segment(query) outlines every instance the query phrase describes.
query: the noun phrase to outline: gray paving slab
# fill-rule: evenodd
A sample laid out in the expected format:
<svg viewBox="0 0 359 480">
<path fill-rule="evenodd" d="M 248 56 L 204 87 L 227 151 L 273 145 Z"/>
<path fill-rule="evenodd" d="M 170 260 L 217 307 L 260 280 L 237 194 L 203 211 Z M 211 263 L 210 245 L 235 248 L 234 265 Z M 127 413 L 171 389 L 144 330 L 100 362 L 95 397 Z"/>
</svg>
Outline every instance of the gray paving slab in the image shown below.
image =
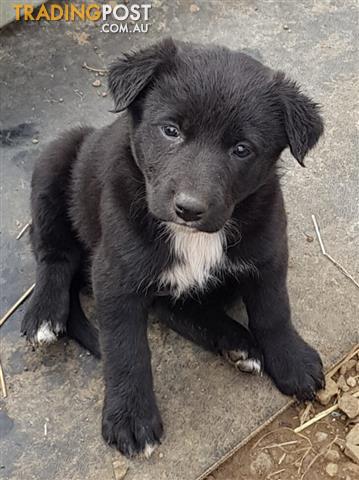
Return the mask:
<svg viewBox="0 0 359 480">
<path fill-rule="evenodd" d="M 154 1 L 151 12 L 151 27 L 147 34 L 103 34 L 99 27 L 81 23 L 43 22 L 10 25 L 0 31 L 1 129 L 7 131 L 1 150 L 1 313 L 34 282 L 34 264 L 26 236 L 17 241 L 14 237 L 29 218 L 29 184 L 34 160 L 43 146 L 65 128 L 82 123 L 99 126 L 112 121 L 110 98 L 102 96 L 106 86 L 94 88 L 95 73 L 82 68 L 83 62 L 101 68 L 123 51 L 150 43 L 165 35 L 187 40 L 218 43 L 245 50 L 271 66 L 285 71 L 302 84 L 304 90 L 322 104 L 326 127 L 325 137 L 307 161 L 308 169 L 301 169 L 287 153 L 283 157 L 283 182 L 289 219 L 290 253 L 289 285 L 294 321 L 304 337 L 319 349 L 327 366 L 333 363 L 358 340 L 358 289 L 321 255 L 317 241 L 307 242 L 305 233 L 315 237 L 310 214 L 316 214 L 329 253 L 359 278 L 358 97 L 358 6 L 356 1 L 196 1 L 200 11 L 191 14 L 189 1 Z M 1 357 L 8 388 L 8 399 L 1 399 L 0 428 L 3 435 L 0 450 L 0 474 L 4 479 L 113 480 L 112 461 L 122 457 L 103 444 L 99 433 L 102 395 L 101 364 L 74 344 L 62 342 L 34 353 L 18 334 L 23 310 L 22 306 L 1 329 Z M 128 462 L 127 480 L 194 480 L 222 458 L 283 406 L 288 400 L 276 391 L 266 377 L 258 378 L 237 373 L 221 360 L 155 324 L 150 332 L 156 392 L 166 428 L 163 444 L 149 461 L 139 460 Z"/>
</svg>

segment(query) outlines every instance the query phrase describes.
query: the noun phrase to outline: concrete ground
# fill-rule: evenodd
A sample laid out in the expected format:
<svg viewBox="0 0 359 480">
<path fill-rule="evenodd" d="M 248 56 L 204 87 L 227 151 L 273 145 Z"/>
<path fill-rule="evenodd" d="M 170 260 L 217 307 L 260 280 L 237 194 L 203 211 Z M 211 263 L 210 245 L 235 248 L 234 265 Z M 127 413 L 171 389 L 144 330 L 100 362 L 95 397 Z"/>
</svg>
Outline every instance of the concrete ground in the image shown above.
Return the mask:
<svg viewBox="0 0 359 480">
<path fill-rule="evenodd" d="M 311 221 L 311 213 L 317 216 L 328 251 L 358 279 L 359 216 L 358 159 L 358 6 L 356 0 L 260 1 L 170 1 L 153 0 L 150 15 L 151 25 L 147 34 L 105 34 L 100 31 L 100 24 L 44 21 L 12 24 L 0 31 L 1 119 L 1 312 L 5 311 L 34 282 L 34 264 L 27 237 L 16 241 L 16 235 L 29 218 L 29 188 L 33 162 L 44 145 L 64 129 L 83 122 L 98 126 L 112 121 L 110 97 L 106 96 L 106 79 L 82 67 L 84 63 L 101 69 L 122 51 L 147 44 L 167 35 L 186 40 L 219 43 L 244 50 L 273 67 L 283 70 L 300 82 L 304 90 L 322 104 L 326 127 L 325 137 L 307 161 L 308 169 L 301 169 L 288 154 L 283 155 L 284 187 L 289 219 L 290 256 L 289 287 L 295 324 L 304 337 L 320 350 L 327 367 L 358 341 L 358 311 L 359 289 L 321 254 Z M 101 365 L 75 344 L 62 341 L 49 348 L 33 352 L 19 335 L 23 306 L 1 327 L 1 355 L 9 396 L 1 400 L 0 429 L 2 437 L 0 471 L 4 479 L 110 480 L 121 477 L 120 469 L 127 469 L 126 480 L 194 480 L 202 477 L 289 401 L 276 391 L 267 377 L 257 378 L 238 373 L 225 363 L 155 324 L 150 331 L 156 391 L 166 430 L 164 442 L 151 459 L 129 462 L 103 444 L 99 433 L 102 395 Z M 91 85 L 100 79 L 101 87 Z M 112 462 L 117 461 L 115 475 Z"/>
</svg>

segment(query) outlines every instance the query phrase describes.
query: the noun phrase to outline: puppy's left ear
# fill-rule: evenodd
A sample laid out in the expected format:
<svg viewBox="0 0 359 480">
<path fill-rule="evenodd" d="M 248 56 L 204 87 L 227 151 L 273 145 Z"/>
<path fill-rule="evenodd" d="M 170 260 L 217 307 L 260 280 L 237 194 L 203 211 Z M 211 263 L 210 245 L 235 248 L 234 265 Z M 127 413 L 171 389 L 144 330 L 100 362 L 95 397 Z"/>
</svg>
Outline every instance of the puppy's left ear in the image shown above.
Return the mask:
<svg viewBox="0 0 359 480">
<path fill-rule="evenodd" d="M 166 38 L 158 43 L 139 51 L 124 54 L 122 58 L 110 66 L 108 82 L 110 91 L 113 97 L 115 104 L 115 112 L 119 112 L 127 109 L 135 99 L 151 81 L 157 73 L 172 61 L 177 51 L 177 47 L 171 38 Z"/>
<path fill-rule="evenodd" d="M 319 105 L 314 102 L 308 97 L 301 92 L 297 84 L 291 80 L 285 79 L 283 74 L 280 74 L 280 95 L 283 108 L 285 130 L 287 135 L 290 150 L 295 159 L 304 167 L 304 159 L 306 155 L 316 144 L 323 132 L 324 128 L 323 121 L 320 115 L 320 110 Z"/>
</svg>

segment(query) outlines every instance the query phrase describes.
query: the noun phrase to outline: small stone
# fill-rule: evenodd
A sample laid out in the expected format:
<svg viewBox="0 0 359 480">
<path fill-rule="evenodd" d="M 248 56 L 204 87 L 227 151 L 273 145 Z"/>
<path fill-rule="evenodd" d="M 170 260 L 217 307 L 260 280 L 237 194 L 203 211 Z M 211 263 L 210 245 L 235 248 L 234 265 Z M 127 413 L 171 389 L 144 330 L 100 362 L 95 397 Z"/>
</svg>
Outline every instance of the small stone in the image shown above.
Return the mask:
<svg viewBox="0 0 359 480">
<path fill-rule="evenodd" d="M 325 389 L 321 390 L 317 393 L 317 398 L 320 403 L 325 406 L 329 403 L 333 396 L 334 396 L 339 393 L 338 392 L 338 387 L 336 383 L 330 378 L 326 378 L 326 384 Z"/>
<path fill-rule="evenodd" d="M 338 471 L 338 465 L 334 463 L 328 463 L 327 467 L 326 465 L 326 470 L 327 474 L 331 477 L 335 477 L 337 475 Z"/>
<path fill-rule="evenodd" d="M 356 385 L 356 379 L 354 377 L 350 376 L 349 376 L 346 381 L 349 386 L 351 387 L 355 387 Z"/>
<path fill-rule="evenodd" d="M 354 445 L 350 443 L 347 443 L 344 451 L 345 455 L 349 458 L 354 462 L 358 464 L 359 464 L 359 445 Z"/>
<path fill-rule="evenodd" d="M 283 29 L 285 30 L 289 30 L 289 26 L 285 24 L 284 26 L 283 24 Z"/>
<path fill-rule="evenodd" d="M 197 6 L 199 5 L 193 4 L 191 4 L 190 7 L 190 12 L 192 13 L 196 13 L 201 9 Z"/>
<path fill-rule="evenodd" d="M 348 360 L 346 364 L 347 370 L 348 371 L 349 371 L 356 366 L 357 361 L 355 359 L 351 359 L 349 360 Z"/>
<path fill-rule="evenodd" d="M 114 479 L 117 480 L 121 480 L 125 477 L 129 467 L 127 463 L 125 463 L 125 461 L 121 459 L 122 460 L 115 460 L 112 465 L 113 465 Z"/>
<path fill-rule="evenodd" d="M 340 458 L 340 455 L 338 451 L 333 449 L 331 449 L 325 454 L 325 458 L 331 462 L 339 462 Z"/>
<path fill-rule="evenodd" d="M 306 234 L 306 240 L 308 243 L 312 243 L 314 241 L 314 237 L 310 235 Z"/>
<path fill-rule="evenodd" d="M 347 435 L 346 438 L 346 442 L 350 443 L 354 445 L 359 445 L 359 424 L 356 424 L 350 431 Z"/>
<path fill-rule="evenodd" d="M 102 97 L 105 97 L 109 94 L 107 92 L 102 92 Z"/>
<path fill-rule="evenodd" d="M 345 379 L 343 375 L 340 375 L 337 381 L 337 385 L 343 392 L 347 392 L 349 390 L 349 386 L 347 384 Z"/>
<path fill-rule="evenodd" d="M 255 460 L 250 464 L 250 470 L 253 476 L 258 477 L 265 477 L 271 470 L 273 466 L 273 463 L 271 458 L 268 453 L 262 452 L 260 453 L 259 453 Z"/>
<path fill-rule="evenodd" d="M 338 406 L 341 411 L 345 413 L 348 417 L 352 419 L 359 415 L 359 398 L 357 398 L 349 394 L 345 393 L 344 393 L 342 397 L 338 399 Z"/>
<path fill-rule="evenodd" d="M 38 144 L 39 142 L 40 141 L 36 138 L 33 138 L 32 141 L 33 144 Z"/>
<path fill-rule="evenodd" d="M 159 458 L 161 458 L 162 459 L 164 455 L 161 451 L 159 454 Z"/>
<path fill-rule="evenodd" d="M 345 375 L 347 371 L 347 365 L 345 364 L 343 365 L 342 365 L 339 371 L 341 375 Z"/>
<path fill-rule="evenodd" d="M 95 87 L 100 87 L 101 85 L 101 80 L 97 79 L 93 81 L 92 85 Z"/>
<path fill-rule="evenodd" d="M 315 437 L 317 441 L 318 442 L 322 442 L 326 440 L 327 440 L 328 436 L 328 434 L 324 432 L 318 431 L 317 433 L 316 431 Z"/>
<path fill-rule="evenodd" d="M 59 103 L 63 103 L 64 101 L 64 99 L 63 98 L 59 98 Z"/>
</svg>

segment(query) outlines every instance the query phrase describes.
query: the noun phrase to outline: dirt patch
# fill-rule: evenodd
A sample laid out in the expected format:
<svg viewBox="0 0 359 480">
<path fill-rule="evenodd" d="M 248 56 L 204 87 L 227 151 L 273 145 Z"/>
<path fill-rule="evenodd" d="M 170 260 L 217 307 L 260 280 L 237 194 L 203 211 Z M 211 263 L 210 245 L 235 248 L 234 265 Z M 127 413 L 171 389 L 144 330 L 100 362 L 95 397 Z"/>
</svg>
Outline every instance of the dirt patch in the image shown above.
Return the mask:
<svg viewBox="0 0 359 480">
<path fill-rule="evenodd" d="M 208 480 L 257 480 L 262 479 L 285 480 L 316 480 L 331 479 L 354 480 L 359 478 L 359 402 L 359 344 L 342 361 L 327 374 L 327 389 L 319 393 L 316 401 L 303 405 L 293 404 L 206 479 Z"/>
</svg>

